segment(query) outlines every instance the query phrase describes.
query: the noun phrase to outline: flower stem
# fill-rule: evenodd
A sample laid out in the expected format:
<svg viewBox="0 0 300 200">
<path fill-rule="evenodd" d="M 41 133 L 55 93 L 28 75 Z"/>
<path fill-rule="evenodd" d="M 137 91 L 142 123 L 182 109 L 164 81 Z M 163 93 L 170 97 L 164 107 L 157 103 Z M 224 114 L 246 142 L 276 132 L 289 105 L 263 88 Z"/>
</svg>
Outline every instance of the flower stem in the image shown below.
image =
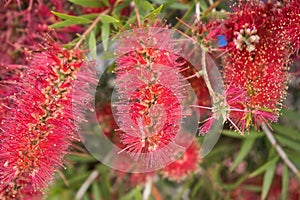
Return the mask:
<svg viewBox="0 0 300 200">
<path fill-rule="evenodd" d="M 152 188 L 152 184 L 153 180 L 152 177 L 147 177 L 147 181 L 145 185 L 145 188 L 143 192 L 143 200 L 149 200 L 150 198 Z"/>
<path fill-rule="evenodd" d="M 79 47 L 82 43 L 83 42 L 98 23 L 100 20 L 103 14 L 107 14 L 110 10 L 111 9 L 107 9 L 105 10 L 98 15 L 98 16 L 92 23 L 89 27 L 81 36 L 79 40 L 75 45 L 74 49 L 78 49 Z"/>
<path fill-rule="evenodd" d="M 201 17 L 203 19 L 204 18 L 214 9 L 223 1 L 221 0 L 217 0 L 216 2 L 211 5 L 208 9 L 204 11 Z"/>
<path fill-rule="evenodd" d="M 76 200 L 81 200 L 83 197 L 85 193 L 94 180 L 99 176 L 99 172 L 96 170 L 94 170 L 81 186 L 75 197 Z"/>
<path fill-rule="evenodd" d="M 217 98 L 216 97 L 215 93 L 210 82 L 207 70 L 206 61 L 206 54 L 205 50 L 203 46 L 201 46 L 201 59 L 202 71 L 203 77 L 205 81 L 205 82 L 210 94 L 213 98 L 213 102 L 215 102 Z"/>
<path fill-rule="evenodd" d="M 275 148 L 279 155 L 288 167 L 300 178 L 300 173 L 298 169 L 296 167 L 290 160 L 287 155 L 281 147 L 277 142 L 271 131 L 265 123 L 263 125 L 262 123 L 262 128 L 266 134 L 267 137 L 274 148 Z"/>
</svg>

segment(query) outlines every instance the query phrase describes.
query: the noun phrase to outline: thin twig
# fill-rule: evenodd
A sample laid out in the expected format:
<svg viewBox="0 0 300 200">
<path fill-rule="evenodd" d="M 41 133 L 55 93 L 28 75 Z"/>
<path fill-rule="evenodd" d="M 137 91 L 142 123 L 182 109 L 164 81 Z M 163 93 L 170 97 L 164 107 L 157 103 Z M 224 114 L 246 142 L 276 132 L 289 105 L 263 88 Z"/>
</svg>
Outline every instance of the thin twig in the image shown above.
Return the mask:
<svg viewBox="0 0 300 200">
<path fill-rule="evenodd" d="M 92 23 L 89 27 L 81 36 L 79 40 L 76 44 L 74 48 L 76 49 L 80 48 L 79 47 L 82 43 L 83 42 L 98 23 L 100 20 L 103 14 L 104 14 L 108 13 L 110 9 L 107 9 L 105 10 L 98 15 L 98 16 Z"/>
<path fill-rule="evenodd" d="M 75 197 L 76 200 L 81 200 L 89 187 L 95 179 L 99 176 L 99 172 L 96 170 L 94 170 L 81 186 L 77 193 Z"/>
<path fill-rule="evenodd" d="M 59 170 L 57 172 L 59 176 L 60 176 L 67 187 L 69 187 L 70 184 L 69 183 L 64 174 Z"/>
<path fill-rule="evenodd" d="M 147 181 L 145 185 L 145 188 L 143 192 L 143 200 L 149 200 L 150 198 L 152 188 L 152 184 L 153 180 L 152 177 L 147 177 Z"/>
<path fill-rule="evenodd" d="M 214 91 L 213 90 L 212 86 L 210 82 L 207 70 L 206 61 L 206 54 L 205 50 L 201 45 L 201 58 L 202 72 L 205 82 L 210 94 L 213 98 L 213 102 L 214 101 L 216 100 L 216 96 Z"/>
<path fill-rule="evenodd" d="M 200 8 L 200 2 L 197 2 L 195 8 L 195 12 L 196 18 L 199 22 L 200 20 L 201 11 Z"/>
<path fill-rule="evenodd" d="M 276 141 L 275 136 L 274 138 L 273 134 L 265 123 L 263 125 L 262 123 L 262 128 L 266 134 L 267 137 L 274 148 L 275 148 L 279 155 L 288 167 L 300 178 L 300 173 L 296 167 L 290 160 L 287 155 L 281 147 Z"/>
<path fill-rule="evenodd" d="M 214 9 L 223 1 L 221 0 L 219 0 L 217 1 L 211 5 L 208 9 L 204 11 L 201 17 L 203 19 L 204 18 Z"/>
<path fill-rule="evenodd" d="M 135 10 L 138 24 L 139 29 L 140 28 L 142 28 L 141 22 L 140 15 L 139 11 L 136 5 L 133 6 L 135 6 Z"/>
</svg>

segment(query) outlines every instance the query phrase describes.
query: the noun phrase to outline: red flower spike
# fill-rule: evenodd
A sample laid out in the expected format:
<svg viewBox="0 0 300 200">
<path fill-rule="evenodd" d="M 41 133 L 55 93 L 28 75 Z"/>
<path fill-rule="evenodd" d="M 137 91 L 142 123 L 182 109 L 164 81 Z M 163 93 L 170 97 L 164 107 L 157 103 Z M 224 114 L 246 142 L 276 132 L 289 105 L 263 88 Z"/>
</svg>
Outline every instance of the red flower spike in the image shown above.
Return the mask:
<svg viewBox="0 0 300 200">
<path fill-rule="evenodd" d="M 227 85 L 227 91 L 230 91 L 232 87 L 241 89 L 242 96 L 247 95 L 246 102 L 242 101 L 237 107 L 241 110 L 245 110 L 245 113 L 237 112 L 231 112 L 229 118 L 243 130 L 248 129 L 253 123 L 258 130 L 262 123 L 272 122 L 277 120 L 283 99 L 286 95 L 286 91 L 288 76 L 288 67 L 290 52 L 287 48 L 291 41 L 286 37 L 284 28 L 279 30 L 274 27 L 280 27 L 279 19 L 282 8 L 272 3 L 256 2 L 248 2 L 241 2 L 229 19 L 225 23 L 226 32 L 228 57 L 225 60 L 225 65 L 223 73 L 225 82 Z M 237 103 L 232 102 L 228 102 L 229 106 Z"/>
<path fill-rule="evenodd" d="M 199 170 L 200 157 L 199 155 L 200 147 L 196 140 L 195 140 L 181 156 L 180 158 L 167 166 L 161 170 L 163 177 L 173 181 L 181 181 L 193 173 L 197 172 L 198 168 Z"/>
<path fill-rule="evenodd" d="M 70 51 L 63 48 L 58 44 L 51 41 L 46 41 L 47 43 L 44 49 L 29 54 L 28 57 L 29 66 L 24 70 L 24 74 L 18 86 L 19 92 L 10 97 L 14 104 L 14 109 L 10 110 L 12 116 L 1 121 L 1 129 L 3 129 L 0 135 L 0 197 L 10 199 L 32 199 L 34 195 L 41 192 L 51 180 L 55 170 L 62 166 L 62 157 L 66 154 L 71 141 L 77 138 L 73 122 L 72 107 L 72 84 L 80 67 L 83 63 L 81 51 Z"/>
<path fill-rule="evenodd" d="M 121 131 L 121 141 L 125 146 L 119 153 L 127 153 L 132 156 L 135 160 L 141 159 L 145 161 L 145 165 L 153 166 L 154 163 L 160 163 L 154 166 L 162 166 L 166 161 L 170 159 L 168 154 L 172 154 L 173 150 L 178 148 L 175 142 L 175 137 L 178 133 L 181 124 L 183 103 L 185 96 L 185 88 L 183 76 L 179 72 L 184 62 L 176 53 L 175 43 L 172 39 L 171 33 L 155 24 L 157 27 L 134 29 L 125 36 L 121 37 L 118 43 L 116 53 L 117 57 L 116 78 L 116 83 L 118 94 L 120 101 L 115 104 L 116 108 L 116 118 Z"/>
</svg>

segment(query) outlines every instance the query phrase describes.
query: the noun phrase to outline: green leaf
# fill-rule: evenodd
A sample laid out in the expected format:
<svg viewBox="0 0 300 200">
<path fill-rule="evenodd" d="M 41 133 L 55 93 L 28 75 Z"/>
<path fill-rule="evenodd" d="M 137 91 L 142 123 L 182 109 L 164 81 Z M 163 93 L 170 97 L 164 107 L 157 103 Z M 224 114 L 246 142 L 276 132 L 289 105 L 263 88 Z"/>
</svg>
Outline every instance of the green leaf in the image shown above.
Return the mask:
<svg viewBox="0 0 300 200">
<path fill-rule="evenodd" d="M 266 163 L 250 174 L 249 177 L 251 178 L 256 176 L 267 170 L 268 168 L 278 161 L 279 157 L 277 155 L 276 157 Z"/>
<path fill-rule="evenodd" d="M 290 148 L 296 151 L 300 152 L 300 147 L 299 142 L 295 142 L 294 140 L 289 139 L 285 137 L 283 137 L 279 135 L 275 135 L 275 137 L 280 143 L 285 145 Z"/>
<path fill-rule="evenodd" d="M 111 198 L 111 188 L 109 178 L 109 168 L 101 164 L 100 163 L 97 167 L 98 172 L 99 171 L 101 179 L 101 184 L 99 184 L 100 188 L 100 192 L 104 200 L 110 200 Z"/>
<path fill-rule="evenodd" d="M 135 200 L 142 200 L 143 198 L 141 192 L 141 190 L 139 186 L 138 185 L 135 189 Z"/>
<path fill-rule="evenodd" d="M 163 5 L 160 5 L 160 6 L 148 14 L 145 18 L 148 18 L 152 20 L 153 21 L 156 17 L 157 19 L 157 17 L 160 13 L 163 7 Z"/>
<path fill-rule="evenodd" d="M 245 139 L 242 144 L 241 148 L 238 155 L 237 156 L 233 164 L 230 168 L 231 173 L 238 165 L 239 164 L 240 164 L 250 151 L 255 141 L 255 139 Z"/>
<path fill-rule="evenodd" d="M 94 181 L 92 185 L 92 189 L 93 199 L 96 200 L 101 200 L 101 196 L 99 188 L 97 183 L 95 182 Z"/>
<path fill-rule="evenodd" d="M 88 19 L 93 20 L 98 17 L 99 14 L 93 13 L 90 14 L 80 15 L 80 17 Z"/>
<path fill-rule="evenodd" d="M 223 189 L 228 190 L 233 190 L 235 189 L 247 179 L 248 175 L 249 174 L 243 174 L 242 176 L 238 177 L 238 178 L 235 182 L 225 183 L 223 181 L 221 177 L 221 172 L 222 166 L 220 166 L 222 165 L 218 166 L 217 170 L 215 170 L 214 175 L 214 179 L 219 186 Z"/>
<path fill-rule="evenodd" d="M 103 16 L 102 14 L 100 21 L 101 19 L 102 23 L 118 23 L 121 21 L 111 16 L 103 14 Z"/>
<path fill-rule="evenodd" d="M 276 167 L 276 162 L 273 163 L 273 164 L 268 167 L 265 174 L 264 175 L 262 190 L 261 197 L 262 200 L 266 199 L 267 196 L 269 192 L 271 185 L 273 181 L 274 176 Z"/>
<path fill-rule="evenodd" d="M 91 57 L 92 59 L 96 59 L 97 55 L 96 46 L 96 40 L 94 32 L 92 31 L 89 36 L 88 43 L 89 48 Z"/>
<path fill-rule="evenodd" d="M 280 134 L 292 139 L 292 140 L 296 140 L 300 142 L 300 137 L 299 130 L 296 129 L 291 127 L 278 124 L 274 124 L 273 126 L 272 124 L 272 127 L 276 133 Z"/>
<path fill-rule="evenodd" d="M 85 23 L 87 24 L 92 22 L 92 20 L 79 16 L 75 16 L 66 14 L 60 13 L 53 11 L 50 12 L 61 19 L 63 19 L 79 23 Z"/>
<path fill-rule="evenodd" d="M 224 135 L 235 138 L 242 139 L 252 139 L 261 137 L 266 136 L 260 132 L 255 131 L 253 130 L 249 131 L 249 134 L 245 134 L 244 136 L 234 131 L 224 130 L 222 132 L 223 136 Z"/>
<path fill-rule="evenodd" d="M 141 0 L 134 0 L 134 4 L 136 5 L 140 5 Z"/>
<path fill-rule="evenodd" d="M 103 7 L 104 2 L 102 3 L 101 1 L 97 0 L 67 0 L 70 2 L 74 3 L 74 4 L 86 7 Z"/>
<path fill-rule="evenodd" d="M 151 11 L 155 9 L 154 8 L 151 3 L 150 3 L 147 1 L 141 1 L 139 5 L 142 6 L 140 7 L 147 11 Z"/>
<path fill-rule="evenodd" d="M 110 31 L 110 24 L 104 23 L 103 25 L 102 23 L 101 31 L 102 31 L 101 33 L 102 41 L 104 49 L 104 51 L 107 51 L 108 47 L 108 42 Z"/>
<path fill-rule="evenodd" d="M 286 200 L 287 198 L 288 187 L 289 181 L 289 173 L 287 165 L 284 165 L 283 171 L 282 182 L 282 189 L 281 196 L 281 200 Z"/>
<path fill-rule="evenodd" d="M 169 6 L 171 9 L 185 10 L 189 9 L 190 5 L 186 4 L 178 3 L 176 2 L 174 3 Z"/>
<path fill-rule="evenodd" d="M 130 200 L 134 199 L 136 191 L 134 189 L 132 190 L 126 194 L 121 197 L 120 200 Z"/>
<path fill-rule="evenodd" d="M 78 23 L 70 20 L 67 20 L 59 22 L 53 24 L 48 27 L 53 28 L 60 28 L 69 26 L 77 24 L 81 24 L 82 23 Z"/>
<path fill-rule="evenodd" d="M 102 0 L 103 4 L 108 7 L 110 6 L 110 4 L 109 0 Z"/>
</svg>

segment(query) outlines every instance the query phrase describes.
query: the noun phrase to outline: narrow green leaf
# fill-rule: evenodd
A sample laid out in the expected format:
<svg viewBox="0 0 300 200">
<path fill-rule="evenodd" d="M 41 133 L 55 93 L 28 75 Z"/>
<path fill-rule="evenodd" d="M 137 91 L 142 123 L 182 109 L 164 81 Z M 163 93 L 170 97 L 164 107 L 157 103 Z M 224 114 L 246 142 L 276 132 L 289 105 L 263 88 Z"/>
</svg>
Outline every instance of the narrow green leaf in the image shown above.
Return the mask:
<svg viewBox="0 0 300 200">
<path fill-rule="evenodd" d="M 258 132 L 253 130 L 249 131 L 249 134 L 246 133 L 245 136 L 242 135 L 234 131 L 224 130 L 222 132 L 223 136 L 224 135 L 235 138 L 242 139 L 252 139 L 261 137 L 265 136 L 262 132 Z"/>
<path fill-rule="evenodd" d="M 85 14 L 87 15 L 82 15 L 79 17 L 84 18 L 89 20 L 91 21 L 80 21 L 72 19 L 73 20 L 66 20 L 59 22 L 53 24 L 48 27 L 53 28 L 58 28 L 67 27 L 72 25 L 81 24 L 88 24 L 98 16 L 98 14 Z"/>
<path fill-rule="evenodd" d="M 282 181 L 282 185 L 281 200 L 286 200 L 287 198 L 288 189 L 289 179 L 289 173 L 287 165 L 284 165 L 283 172 Z"/>
<path fill-rule="evenodd" d="M 251 178 L 256 176 L 267 170 L 268 168 L 278 161 L 279 157 L 277 155 L 276 157 L 266 163 L 250 174 L 249 177 Z"/>
<path fill-rule="evenodd" d="M 99 14 L 93 13 L 90 14 L 80 15 L 80 17 L 88 19 L 93 20 L 98 17 Z"/>
<path fill-rule="evenodd" d="M 279 135 L 275 135 L 275 138 L 282 144 L 283 144 L 288 147 L 296 151 L 300 152 L 300 146 L 298 142 L 295 142 L 295 141 Z"/>
<path fill-rule="evenodd" d="M 141 1 L 139 5 L 142 6 L 140 7 L 147 11 L 151 11 L 155 9 L 154 8 L 151 3 L 150 3 L 147 1 Z"/>
<path fill-rule="evenodd" d="M 145 18 L 148 18 L 152 20 L 153 21 L 156 17 L 157 19 L 157 17 L 160 13 L 163 7 L 163 5 L 160 5 L 160 6 L 148 14 Z"/>
<path fill-rule="evenodd" d="M 111 16 L 103 14 L 101 17 L 102 24 L 103 23 L 118 23 L 121 22 L 117 19 Z"/>
<path fill-rule="evenodd" d="M 101 180 L 100 179 L 101 184 L 99 184 L 100 188 L 100 192 L 103 199 L 106 200 L 110 200 L 111 198 L 111 188 L 109 178 L 109 172 L 108 174 L 109 168 L 101 164 L 97 166 L 97 170 L 98 170 L 100 174 Z"/>
<path fill-rule="evenodd" d="M 96 46 L 96 40 L 94 32 L 92 31 L 89 36 L 88 43 L 89 48 L 91 57 L 92 59 L 96 59 L 97 55 Z"/>
<path fill-rule="evenodd" d="M 221 177 L 221 170 L 222 166 L 220 166 L 222 165 L 218 166 L 217 170 L 215 170 L 214 175 L 214 181 L 216 181 L 221 188 L 227 190 L 234 190 L 236 188 L 246 180 L 248 176 L 248 174 L 246 174 L 246 173 L 239 177 L 235 182 L 231 183 L 224 183 Z"/>
<path fill-rule="evenodd" d="M 240 164 L 250 151 L 255 141 L 255 139 L 245 139 L 242 144 L 241 148 L 238 155 L 237 156 L 234 162 L 233 161 L 233 165 L 230 168 L 231 173 L 238 165 L 239 164 Z"/>
<path fill-rule="evenodd" d="M 280 134 L 292 139 L 292 140 L 296 140 L 300 142 L 300 137 L 299 130 L 298 130 L 295 128 L 291 127 L 278 124 L 274 124 L 272 127 L 276 133 Z"/>
<path fill-rule="evenodd" d="M 103 7 L 104 5 L 102 4 L 105 4 L 100 2 L 102 1 L 98 0 L 67 0 L 70 2 L 81 6 L 88 7 Z"/>
<path fill-rule="evenodd" d="M 92 21 L 92 20 L 79 16 L 75 16 L 66 14 L 60 13 L 53 11 L 50 12 L 61 19 L 63 19 L 76 22 L 79 23 L 91 23 Z"/>
<path fill-rule="evenodd" d="M 269 192 L 271 185 L 273 181 L 274 176 L 276 167 L 276 162 L 274 163 L 268 167 L 265 174 L 264 175 L 262 190 L 261 197 L 262 200 L 266 199 L 267 196 Z"/>
<path fill-rule="evenodd" d="M 110 4 L 109 0 L 102 0 L 103 4 L 108 7 L 110 6 Z"/>
<path fill-rule="evenodd" d="M 196 196 L 199 191 L 203 185 L 204 184 L 204 180 L 202 179 L 200 179 L 197 183 L 192 189 L 191 194 L 191 199 L 196 199 Z"/>
<path fill-rule="evenodd" d="M 93 182 L 92 187 L 93 199 L 96 200 L 101 200 L 101 196 L 99 188 L 97 183 L 95 182 Z"/>
<path fill-rule="evenodd" d="M 64 21 L 58 22 L 53 24 L 48 27 L 53 28 L 60 28 L 69 26 L 77 24 L 81 24 L 82 23 L 73 22 L 75 21 L 66 20 Z"/>
<path fill-rule="evenodd" d="M 130 200 L 134 199 L 136 191 L 134 189 L 130 191 L 126 194 L 121 196 L 120 199 L 121 200 Z"/>
<path fill-rule="evenodd" d="M 103 25 L 102 23 L 101 31 L 102 31 L 101 33 L 102 41 L 104 49 L 104 51 L 107 51 L 108 46 L 108 42 L 110 31 L 110 24 L 104 23 Z"/>
<path fill-rule="evenodd" d="M 138 185 L 135 189 L 135 200 L 142 200 L 143 198 L 141 192 L 141 190 L 139 186 Z"/>
<path fill-rule="evenodd" d="M 134 0 L 135 5 L 140 5 L 141 0 Z"/>
<path fill-rule="evenodd" d="M 169 7 L 173 9 L 184 10 L 188 10 L 190 6 L 191 5 L 179 3 L 175 2 L 176 3 L 171 4 Z"/>
</svg>

